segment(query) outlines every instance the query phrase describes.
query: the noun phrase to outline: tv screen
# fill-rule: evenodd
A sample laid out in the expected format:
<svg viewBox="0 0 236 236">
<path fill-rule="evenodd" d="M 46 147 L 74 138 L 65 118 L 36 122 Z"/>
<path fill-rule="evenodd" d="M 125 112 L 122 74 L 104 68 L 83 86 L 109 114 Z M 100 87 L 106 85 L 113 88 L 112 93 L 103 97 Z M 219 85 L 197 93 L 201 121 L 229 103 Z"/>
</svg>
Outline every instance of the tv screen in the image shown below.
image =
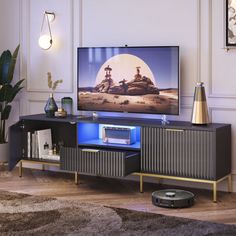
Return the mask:
<svg viewBox="0 0 236 236">
<path fill-rule="evenodd" d="M 124 112 L 175 115 L 179 114 L 179 46 L 156 46 L 154 47 L 84 47 L 78 48 L 77 54 L 78 58 L 77 77 L 78 91 L 78 110 L 89 111 Z"/>
</svg>

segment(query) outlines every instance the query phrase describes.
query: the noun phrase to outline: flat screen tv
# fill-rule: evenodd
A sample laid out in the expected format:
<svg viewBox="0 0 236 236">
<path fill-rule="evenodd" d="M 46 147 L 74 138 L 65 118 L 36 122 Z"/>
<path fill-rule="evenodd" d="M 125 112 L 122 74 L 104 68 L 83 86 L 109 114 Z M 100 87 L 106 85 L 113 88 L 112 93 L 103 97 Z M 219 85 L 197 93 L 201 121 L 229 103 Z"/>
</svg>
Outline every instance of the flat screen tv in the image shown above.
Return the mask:
<svg viewBox="0 0 236 236">
<path fill-rule="evenodd" d="M 151 47 L 84 47 L 78 48 L 77 55 L 78 59 L 77 63 L 78 106 L 78 110 L 85 111 L 127 112 L 134 113 L 143 113 L 156 114 L 175 115 L 179 115 L 179 50 L 179 46 L 153 46 Z"/>
</svg>

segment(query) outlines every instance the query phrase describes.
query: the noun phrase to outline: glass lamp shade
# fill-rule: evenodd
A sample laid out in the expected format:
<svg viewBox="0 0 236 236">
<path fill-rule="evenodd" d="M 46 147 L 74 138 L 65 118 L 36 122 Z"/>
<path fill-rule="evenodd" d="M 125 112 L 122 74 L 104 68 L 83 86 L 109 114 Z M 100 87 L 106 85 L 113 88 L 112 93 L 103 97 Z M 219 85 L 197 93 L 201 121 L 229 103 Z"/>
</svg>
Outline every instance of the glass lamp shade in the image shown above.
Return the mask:
<svg viewBox="0 0 236 236">
<path fill-rule="evenodd" d="M 43 35 L 41 35 L 38 41 L 40 47 L 45 50 L 49 49 L 52 45 L 52 40 L 50 36 L 45 34 Z"/>
</svg>

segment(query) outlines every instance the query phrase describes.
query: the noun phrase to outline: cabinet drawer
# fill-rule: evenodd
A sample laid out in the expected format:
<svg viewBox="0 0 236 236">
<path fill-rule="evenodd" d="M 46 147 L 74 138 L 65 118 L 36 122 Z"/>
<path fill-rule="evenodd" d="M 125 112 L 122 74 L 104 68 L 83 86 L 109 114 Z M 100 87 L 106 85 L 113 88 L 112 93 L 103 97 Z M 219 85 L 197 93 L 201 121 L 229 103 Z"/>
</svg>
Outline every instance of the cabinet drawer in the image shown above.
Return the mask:
<svg viewBox="0 0 236 236">
<path fill-rule="evenodd" d="M 61 167 L 63 170 L 76 171 L 83 173 L 93 174 L 106 176 L 119 177 L 123 177 L 133 172 L 140 171 L 140 152 L 124 151 L 105 150 L 90 148 L 73 148 L 63 147 L 61 150 Z"/>
</svg>

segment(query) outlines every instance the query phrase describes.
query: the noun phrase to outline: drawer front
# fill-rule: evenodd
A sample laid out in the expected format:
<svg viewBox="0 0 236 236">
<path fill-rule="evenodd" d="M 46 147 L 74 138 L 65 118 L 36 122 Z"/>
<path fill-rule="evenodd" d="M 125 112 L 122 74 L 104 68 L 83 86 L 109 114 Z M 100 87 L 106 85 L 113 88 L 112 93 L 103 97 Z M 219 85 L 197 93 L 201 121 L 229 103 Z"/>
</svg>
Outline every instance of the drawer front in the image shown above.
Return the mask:
<svg viewBox="0 0 236 236">
<path fill-rule="evenodd" d="M 61 151 L 61 167 L 63 170 L 76 171 L 83 173 L 93 174 L 107 176 L 119 177 L 123 177 L 131 173 L 136 171 L 140 171 L 140 154 L 135 152 L 129 152 L 117 151 L 105 150 L 82 148 L 70 148 L 64 147 Z"/>
<path fill-rule="evenodd" d="M 97 165 L 97 173 L 101 175 L 110 176 L 125 176 L 125 153 L 119 152 L 114 152 L 100 151 L 98 152 Z M 84 153 L 82 153 L 86 156 L 88 154 Z"/>
<path fill-rule="evenodd" d="M 78 149 L 76 148 L 62 147 L 60 150 L 60 161 L 61 163 L 60 168 L 63 170 L 72 171 L 76 171 L 78 168 L 78 161 L 79 163 L 78 154 Z"/>
<path fill-rule="evenodd" d="M 174 129 L 170 129 L 147 127 L 143 127 L 141 136 L 142 140 L 141 157 L 142 155 L 141 164 L 141 171 L 144 172 L 183 177 L 203 179 L 215 179 L 215 167 L 216 165 L 214 155 L 215 157 L 214 148 L 214 132 L 204 131 Z"/>
</svg>

